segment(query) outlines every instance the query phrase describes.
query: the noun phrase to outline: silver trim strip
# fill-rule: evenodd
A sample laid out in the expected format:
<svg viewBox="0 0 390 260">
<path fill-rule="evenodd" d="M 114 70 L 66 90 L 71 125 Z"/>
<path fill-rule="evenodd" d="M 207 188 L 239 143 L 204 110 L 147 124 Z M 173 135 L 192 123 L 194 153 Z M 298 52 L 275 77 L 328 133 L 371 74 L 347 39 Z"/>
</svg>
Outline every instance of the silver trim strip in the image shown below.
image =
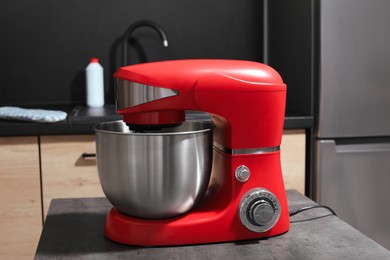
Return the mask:
<svg viewBox="0 0 390 260">
<path fill-rule="evenodd" d="M 233 149 L 227 148 L 215 142 L 214 143 L 213 145 L 215 149 L 224 153 L 237 155 L 242 154 L 262 154 L 274 152 L 280 150 L 280 146 L 266 147 L 261 148 L 257 148 L 237 149 Z"/>
<path fill-rule="evenodd" d="M 178 95 L 178 91 L 176 90 L 165 88 L 151 86 L 129 81 L 120 79 L 117 79 L 115 86 L 116 98 L 116 109 L 123 109 L 133 107 L 145 103 L 164 98 Z"/>
</svg>

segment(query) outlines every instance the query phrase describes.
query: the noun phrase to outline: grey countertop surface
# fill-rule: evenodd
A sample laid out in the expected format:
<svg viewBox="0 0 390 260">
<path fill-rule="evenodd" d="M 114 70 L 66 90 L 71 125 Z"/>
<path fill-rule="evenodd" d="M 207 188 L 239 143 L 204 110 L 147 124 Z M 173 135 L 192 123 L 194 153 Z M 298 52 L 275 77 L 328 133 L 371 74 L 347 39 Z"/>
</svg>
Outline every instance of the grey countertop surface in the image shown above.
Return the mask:
<svg viewBox="0 0 390 260">
<path fill-rule="evenodd" d="M 17 121 L 5 120 L 0 120 L 0 136 L 29 136 L 52 135 L 84 134 L 94 134 L 93 126 L 98 123 L 117 120 L 122 120 L 121 116 L 116 114 L 114 105 L 107 105 L 102 108 L 90 108 L 83 106 L 79 106 L 73 107 L 69 106 L 55 107 L 50 107 L 46 109 L 60 110 L 67 112 L 68 116 L 64 121 L 53 123 L 41 123 Z M 286 114 L 284 127 L 287 129 L 308 129 L 314 127 L 314 118 L 311 116 L 305 116 L 288 112 Z M 189 118 L 200 117 L 204 118 L 204 113 L 196 112 L 189 112 L 188 114 Z"/>
<path fill-rule="evenodd" d="M 279 236 L 266 239 L 224 243 L 168 247 L 140 247 L 118 244 L 105 238 L 103 232 L 105 217 L 111 205 L 105 198 L 83 198 L 79 199 L 56 199 L 52 200 L 34 259 L 252 259 L 372 259 L 390 259 L 390 252 L 323 208 L 309 210 L 292 217 L 290 230 L 286 233 Z M 314 202 L 294 190 L 287 190 L 287 196 L 290 210 L 316 204 Z"/>
</svg>

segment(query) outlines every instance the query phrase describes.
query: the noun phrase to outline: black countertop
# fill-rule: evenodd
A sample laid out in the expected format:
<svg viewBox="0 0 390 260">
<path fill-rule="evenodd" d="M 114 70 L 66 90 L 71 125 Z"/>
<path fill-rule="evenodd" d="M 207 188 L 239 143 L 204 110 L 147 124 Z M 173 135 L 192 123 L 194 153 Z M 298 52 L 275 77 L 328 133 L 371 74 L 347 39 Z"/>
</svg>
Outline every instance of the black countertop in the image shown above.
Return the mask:
<svg viewBox="0 0 390 260">
<path fill-rule="evenodd" d="M 390 259 L 390 251 L 381 246 L 329 212 L 328 210 L 321 208 L 305 211 L 290 218 L 291 223 L 290 230 L 286 233 L 279 236 L 266 239 L 224 243 L 168 247 L 140 247 L 118 244 L 105 238 L 103 232 L 105 217 L 111 205 L 106 198 L 85 198 L 81 199 L 56 199 L 52 200 L 36 252 L 35 259 L 227 259 L 355 259 Z M 311 205 L 317 205 L 313 201 L 293 190 L 287 190 L 289 210 L 296 209 Z"/>
<path fill-rule="evenodd" d="M 63 121 L 55 123 L 42 123 L 28 122 L 4 120 L 0 120 L 0 136 L 30 136 L 53 135 L 87 134 L 93 134 L 94 132 L 93 127 L 95 124 L 108 121 L 121 120 L 122 116 L 116 115 L 114 105 L 107 105 L 103 108 L 90 108 L 81 106 L 73 108 L 74 107 L 62 107 L 58 109 L 68 113 L 67 119 Z M 308 129 L 314 127 L 314 118 L 311 116 L 304 116 L 287 112 L 285 117 L 284 128 L 287 129 Z M 204 113 L 196 112 L 187 113 L 187 118 L 206 118 Z"/>
</svg>

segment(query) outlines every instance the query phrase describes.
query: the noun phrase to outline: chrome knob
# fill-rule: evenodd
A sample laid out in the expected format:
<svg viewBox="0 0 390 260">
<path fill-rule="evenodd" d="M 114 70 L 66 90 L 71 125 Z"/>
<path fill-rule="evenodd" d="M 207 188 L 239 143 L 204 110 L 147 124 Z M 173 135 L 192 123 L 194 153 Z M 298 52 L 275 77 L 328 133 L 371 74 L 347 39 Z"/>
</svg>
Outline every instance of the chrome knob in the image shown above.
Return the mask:
<svg viewBox="0 0 390 260">
<path fill-rule="evenodd" d="M 235 176 L 237 180 L 241 182 L 245 182 L 249 179 L 250 175 L 250 171 L 248 167 L 244 165 L 238 166 L 235 172 Z"/>
<path fill-rule="evenodd" d="M 262 188 L 255 188 L 245 193 L 241 200 L 239 208 L 239 216 L 242 224 L 247 228 L 252 231 L 257 232 L 264 232 L 269 230 L 276 224 L 279 219 L 281 210 L 279 201 L 275 195 L 266 189 Z"/>
<path fill-rule="evenodd" d="M 274 217 L 275 211 L 272 205 L 268 202 L 264 200 L 258 200 L 260 201 L 256 201 L 250 206 L 249 213 L 249 217 L 251 221 L 254 225 L 259 225 L 263 226 L 268 224 L 272 219 Z"/>
</svg>

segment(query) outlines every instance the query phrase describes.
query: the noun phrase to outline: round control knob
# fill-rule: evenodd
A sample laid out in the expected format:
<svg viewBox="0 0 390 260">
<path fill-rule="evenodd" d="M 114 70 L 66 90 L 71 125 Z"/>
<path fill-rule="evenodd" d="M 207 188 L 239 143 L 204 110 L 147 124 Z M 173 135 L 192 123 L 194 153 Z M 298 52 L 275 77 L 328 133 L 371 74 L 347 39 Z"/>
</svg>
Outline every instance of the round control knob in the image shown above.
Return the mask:
<svg viewBox="0 0 390 260">
<path fill-rule="evenodd" d="M 268 224 L 272 219 L 275 213 L 275 211 L 272 205 L 268 202 L 264 200 L 258 200 L 260 201 L 255 201 L 249 210 L 249 216 L 252 222 L 256 225 L 261 225 L 263 226 Z"/>
<path fill-rule="evenodd" d="M 235 176 L 237 180 L 241 182 L 245 182 L 249 179 L 250 175 L 250 171 L 248 167 L 244 165 L 238 166 L 235 172 Z"/>
<path fill-rule="evenodd" d="M 280 216 L 280 206 L 279 201 L 275 195 L 269 191 L 263 188 L 255 188 L 245 193 L 240 203 L 239 213 L 242 224 L 250 230 L 256 232 L 263 232 L 267 231 L 273 227 L 277 222 Z"/>
</svg>

